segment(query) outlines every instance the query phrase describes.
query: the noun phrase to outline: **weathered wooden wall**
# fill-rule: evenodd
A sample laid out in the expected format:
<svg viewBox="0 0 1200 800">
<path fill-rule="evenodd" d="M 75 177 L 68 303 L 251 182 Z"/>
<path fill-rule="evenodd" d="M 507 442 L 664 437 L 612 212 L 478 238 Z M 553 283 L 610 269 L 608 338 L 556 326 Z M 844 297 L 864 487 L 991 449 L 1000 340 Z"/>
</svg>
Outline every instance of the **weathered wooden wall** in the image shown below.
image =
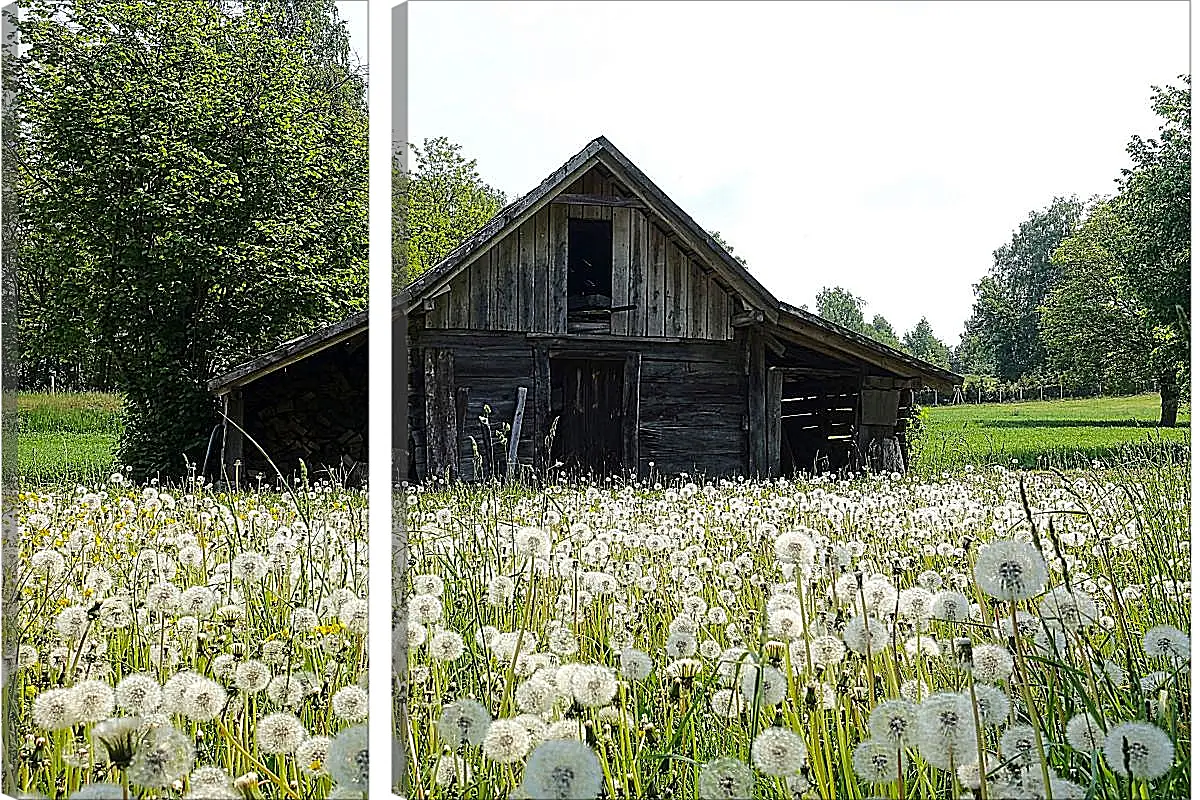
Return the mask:
<svg viewBox="0 0 1200 800">
<path fill-rule="evenodd" d="M 548 360 L 551 356 L 589 358 L 597 354 L 638 354 L 637 369 L 627 380 L 638 384 L 636 417 L 628 422 L 637 428 L 623 435 L 636 443 L 638 474 L 647 474 L 652 461 L 657 471 L 728 475 L 745 473 L 747 452 L 746 415 L 747 378 L 740 343 L 636 340 L 617 337 L 528 336 L 513 332 L 474 332 L 425 330 L 410 328 L 411 358 L 409 404 L 412 477 L 421 481 L 429 477 L 430 447 L 437 447 L 447 427 L 453 427 L 458 438 L 456 476 L 468 480 L 476 477 L 470 437 L 474 437 L 485 460 L 482 477 L 494 475 L 485 442 L 487 433 L 479 419 L 488 405 L 494 431 L 513 420 L 519 387 L 526 387 L 528 396 L 518 450 L 518 462 L 531 468 L 543 465 L 544 440 L 550 425 L 548 386 Z M 448 396 L 445 388 L 431 394 L 429 381 L 441 378 L 425 369 L 431 354 L 452 352 L 453 384 L 449 392 L 461 406 L 452 425 L 442 424 L 433 433 L 428 422 L 445 404 L 430 403 L 430 396 Z M 503 471 L 504 447 L 494 446 L 496 468 Z"/>
<path fill-rule="evenodd" d="M 642 207 L 551 202 L 473 261 L 449 283 L 448 290 L 433 298 L 426 322 L 428 328 L 567 333 L 567 220 L 572 218 L 612 220 L 613 226 L 613 307 L 632 306 L 629 310 L 611 314 L 611 333 L 620 336 L 731 340 L 734 333 L 730 322 L 736 297 L 700 260 L 684 250 Z M 614 197 L 627 192 L 600 167 L 594 168 L 563 190 L 559 197 L 574 195 Z"/>
<path fill-rule="evenodd" d="M 241 389 L 242 426 L 288 477 L 297 469 L 299 458 L 304 460 L 312 476 L 326 467 L 342 468 L 358 465 L 351 477 L 360 479 L 365 476 L 368 426 L 367 387 L 368 336 L 364 333 L 266 375 Z M 264 471 L 269 481 L 274 479 L 273 471 L 266 459 L 249 441 L 241 443 L 242 478 Z"/>
</svg>

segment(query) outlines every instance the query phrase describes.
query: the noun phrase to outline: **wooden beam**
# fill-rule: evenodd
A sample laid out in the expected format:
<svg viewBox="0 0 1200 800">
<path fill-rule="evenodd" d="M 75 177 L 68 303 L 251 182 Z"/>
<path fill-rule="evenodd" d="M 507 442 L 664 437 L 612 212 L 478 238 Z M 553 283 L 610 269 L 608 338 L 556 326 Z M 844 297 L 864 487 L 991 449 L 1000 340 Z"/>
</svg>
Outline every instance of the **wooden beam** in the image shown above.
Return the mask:
<svg viewBox="0 0 1200 800">
<path fill-rule="evenodd" d="M 641 363 L 641 353 L 635 351 L 628 354 L 625 361 L 622 408 L 622 458 L 626 466 L 636 475 L 639 469 L 640 389 Z"/>
<path fill-rule="evenodd" d="M 544 345 L 536 345 L 533 349 L 534 373 L 534 419 L 535 465 L 544 472 L 551 463 L 548 441 L 550 421 L 550 369 L 548 348 Z"/>
<path fill-rule="evenodd" d="M 754 309 L 735 312 L 731 318 L 731 323 L 733 327 L 744 327 L 763 322 L 764 316 L 762 311 Z"/>
<path fill-rule="evenodd" d="M 510 436 L 506 466 L 506 480 L 512 480 L 516 471 L 518 450 L 521 430 L 524 416 L 525 403 L 528 390 L 526 386 L 518 387 L 516 406 Z"/>
<path fill-rule="evenodd" d="M 765 383 L 766 375 L 764 346 L 756 331 L 751 330 L 749 335 L 748 382 L 748 431 L 749 471 L 752 476 L 761 477 L 767 469 L 766 389 Z"/>
<path fill-rule="evenodd" d="M 773 368 L 767 371 L 766 400 L 767 428 L 767 451 L 768 473 L 769 477 L 778 477 L 781 472 L 781 438 L 782 430 L 781 419 L 783 374 Z"/>
<path fill-rule="evenodd" d="M 647 204 L 636 198 L 628 198 L 615 196 L 569 193 L 564 193 L 556 196 L 551 200 L 551 204 L 576 205 L 585 205 L 634 208 L 645 209 Z"/>
</svg>

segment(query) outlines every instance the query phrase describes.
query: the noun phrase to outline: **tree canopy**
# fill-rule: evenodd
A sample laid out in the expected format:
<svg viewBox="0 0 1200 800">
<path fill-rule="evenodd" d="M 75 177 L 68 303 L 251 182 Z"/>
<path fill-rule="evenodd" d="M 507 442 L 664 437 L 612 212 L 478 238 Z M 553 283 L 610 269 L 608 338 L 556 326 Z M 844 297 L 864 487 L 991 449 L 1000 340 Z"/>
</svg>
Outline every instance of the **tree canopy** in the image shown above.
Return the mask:
<svg viewBox="0 0 1200 800">
<path fill-rule="evenodd" d="M 1056 367 L 1066 372 L 1089 372 L 1117 385 L 1152 379 L 1157 382 L 1162 400 L 1160 424 L 1169 427 L 1176 424 L 1179 400 L 1190 360 L 1190 76 L 1182 76 L 1183 87 L 1154 87 L 1153 107 L 1162 119 L 1159 138 L 1132 137 L 1128 150 L 1134 164 L 1118 178 L 1119 190 L 1113 198 L 1094 204 L 1086 218 L 1057 250 L 1054 260 L 1062 275 L 1041 309 L 1041 335 Z"/>
<path fill-rule="evenodd" d="M 365 304 L 367 276 L 367 116 L 364 75 L 349 63 L 348 37 L 331 0 L 277 0 L 233 6 L 208 0 L 38 0 L 24 5 L 17 26 L 22 47 L 6 76 L 7 87 L 20 100 L 11 111 L 16 134 L 5 138 L 5 156 L 18 166 L 14 192 L 25 238 L 18 260 L 24 283 L 39 286 L 38 294 L 22 297 L 22 325 L 42 320 L 32 341 L 60 357 L 88 347 L 112 353 L 115 382 L 127 399 L 127 434 L 120 457 L 140 474 L 183 474 L 184 457 L 202 458 L 215 413 L 205 383 L 219 368 Z"/>
<path fill-rule="evenodd" d="M 444 137 L 425 139 L 422 145 L 408 144 L 416 166 L 409 168 L 397 157 L 393 172 L 393 279 L 398 289 L 415 279 L 440 261 L 464 240 L 494 216 L 507 203 L 505 194 L 484 182 L 478 172 L 477 161 L 463 155 L 461 146 Z"/>
</svg>

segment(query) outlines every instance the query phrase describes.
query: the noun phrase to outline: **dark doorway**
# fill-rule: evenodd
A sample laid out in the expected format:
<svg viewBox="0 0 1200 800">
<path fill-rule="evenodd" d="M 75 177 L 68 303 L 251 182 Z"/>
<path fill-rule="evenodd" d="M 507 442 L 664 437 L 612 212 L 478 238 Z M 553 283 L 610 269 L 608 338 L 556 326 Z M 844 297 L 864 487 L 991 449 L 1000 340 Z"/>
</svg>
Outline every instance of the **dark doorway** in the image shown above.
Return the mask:
<svg viewBox="0 0 1200 800">
<path fill-rule="evenodd" d="M 602 474 L 619 472 L 623 465 L 624 383 L 625 361 L 619 360 L 552 358 L 550 362 L 551 416 L 558 419 L 552 450 L 553 459 L 562 462 L 567 470 Z"/>
</svg>

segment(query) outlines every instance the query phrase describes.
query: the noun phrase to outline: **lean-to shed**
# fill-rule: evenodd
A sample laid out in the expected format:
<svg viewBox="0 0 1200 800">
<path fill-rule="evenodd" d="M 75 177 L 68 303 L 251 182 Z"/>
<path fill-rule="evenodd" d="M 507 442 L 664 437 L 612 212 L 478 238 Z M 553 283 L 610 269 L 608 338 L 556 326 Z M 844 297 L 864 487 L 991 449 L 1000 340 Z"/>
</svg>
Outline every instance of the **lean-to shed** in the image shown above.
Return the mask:
<svg viewBox="0 0 1200 800">
<path fill-rule="evenodd" d="M 394 316 L 406 331 L 409 372 L 407 385 L 408 479 L 448 476 L 471 479 L 560 464 L 596 473 L 647 472 L 768 475 L 848 467 L 902 468 L 914 388 L 926 386 L 948 391 L 961 377 L 779 301 L 612 144 L 600 136 L 395 297 Z M 354 328 L 333 326 L 242 369 L 242 377 L 213 381 L 214 392 L 237 398 L 226 403 L 252 427 L 248 409 L 270 407 L 267 419 L 278 417 L 278 406 L 251 399 L 273 364 L 297 365 L 332 349 L 339 353 L 365 331 L 365 318 Z"/>
</svg>

